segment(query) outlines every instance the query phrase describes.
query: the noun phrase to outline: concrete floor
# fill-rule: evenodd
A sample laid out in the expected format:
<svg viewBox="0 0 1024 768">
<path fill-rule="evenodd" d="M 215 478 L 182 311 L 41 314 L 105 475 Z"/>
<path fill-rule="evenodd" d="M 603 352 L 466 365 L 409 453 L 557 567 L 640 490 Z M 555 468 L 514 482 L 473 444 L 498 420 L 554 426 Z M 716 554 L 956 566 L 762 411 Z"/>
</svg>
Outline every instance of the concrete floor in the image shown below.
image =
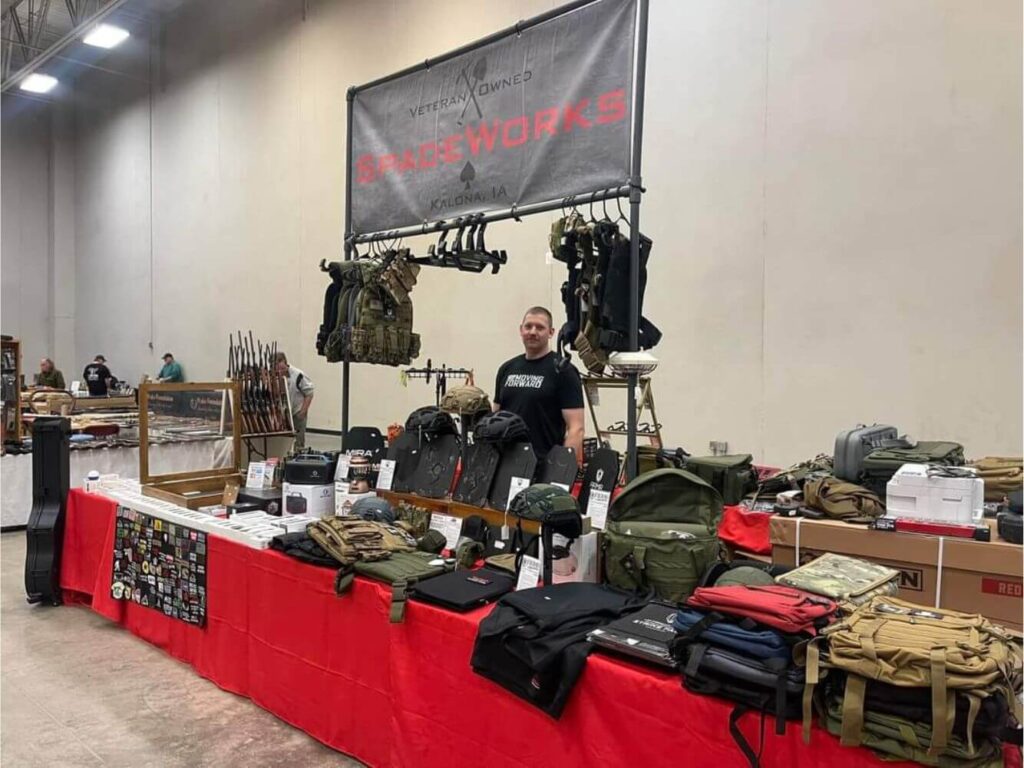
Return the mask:
<svg viewBox="0 0 1024 768">
<path fill-rule="evenodd" d="M 45 608 L 26 604 L 23 590 L 24 532 L 0 535 L 0 763 L 5 768 L 73 766 L 150 766 L 164 768 L 180 766 L 360 766 L 357 762 L 328 748 L 243 698 L 223 691 L 188 667 L 87 609 L 78 607 Z"/>
</svg>

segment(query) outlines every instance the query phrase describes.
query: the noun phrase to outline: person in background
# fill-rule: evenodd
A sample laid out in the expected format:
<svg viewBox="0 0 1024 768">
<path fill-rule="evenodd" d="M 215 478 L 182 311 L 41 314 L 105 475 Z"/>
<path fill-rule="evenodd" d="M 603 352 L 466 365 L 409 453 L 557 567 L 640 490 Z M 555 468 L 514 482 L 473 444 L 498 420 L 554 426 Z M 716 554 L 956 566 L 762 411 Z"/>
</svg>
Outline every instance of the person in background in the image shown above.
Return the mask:
<svg viewBox="0 0 1024 768">
<path fill-rule="evenodd" d="M 278 374 L 286 377 L 295 435 L 295 443 L 294 448 L 297 450 L 305 447 L 305 435 L 308 411 L 313 400 L 314 384 L 301 370 L 289 365 L 285 353 L 277 352 L 274 357 L 275 370 Z"/>
<path fill-rule="evenodd" d="M 113 381 L 113 376 L 106 364 L 106 358 L 102 355 L 96 355 L 93 362 L 86 366 L 84 370 L 83 375 L 90 396 L 107 396 L 109 388 Z"/>
<path fill-rule="evenodd" d="M 65 381 L 62 372 L 56 368 L 54 362 L 48 357 L 42 359 L 40 363 L 40 371 L 35 376 L 35 386 L 43 388 L 65 390 Z"/>
<path fill-rule="evenodd" d="M 171 353 L 165 353 L 163 360 L 164 363 L 157 377 L 157 381 L 161 383 L 179 383 L 184 381 L 183 371 L 181 365 L 176 361 Z"/>
<path fill-rule="evenodd" d="M 497 372 L 492 410 L 507 410 L 522 417 L 530 432 L 530 437 L 538 462 L 543 462 L 552 447 L 562 445 L 574 449 L 578 464 L 583 466 L 584 404 L 581 378 L 573 365 L 556 365 L 556 356 L 549 346 L 554 333 L 551 311 L 537 305 L 527 310 L 518 329 L 525 353 L 505 362 Z"/>
</svg>

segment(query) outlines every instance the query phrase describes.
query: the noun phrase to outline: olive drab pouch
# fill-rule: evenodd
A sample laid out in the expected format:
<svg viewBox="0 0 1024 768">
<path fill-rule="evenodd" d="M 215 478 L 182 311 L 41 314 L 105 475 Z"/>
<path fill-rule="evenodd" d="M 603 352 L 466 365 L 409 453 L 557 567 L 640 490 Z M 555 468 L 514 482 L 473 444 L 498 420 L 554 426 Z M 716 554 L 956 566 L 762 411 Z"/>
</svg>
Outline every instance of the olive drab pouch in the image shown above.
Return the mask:
<svg viewBox="0 0 1024 768">
<path fill-rule="evenodd" d="M 391 602 L 389 614 L 391 623 L 403 622 L 408 589 L 420 581 L 449 572 L 454 568 L 435 554 L 419 551 L 395 552 L 387 559 L 375 561 L 361 561 L 354 564 L 353 572 L 339 572 L 335 585 L 337 594 L 344 594 L 351 585 L 353 573 L 390 585 L 392 589 Z"/>
<path fill-rule="evenodd" d="M 695 457 L 691 456 L 686 459 L 685 468 L 703 479 L 719 491 L 725 505 L 735 505 L 758 487 L 757 472 L 752 463 L 752 457 L 749 453 L 740 455 L 728 455 Z"/>
</svg>

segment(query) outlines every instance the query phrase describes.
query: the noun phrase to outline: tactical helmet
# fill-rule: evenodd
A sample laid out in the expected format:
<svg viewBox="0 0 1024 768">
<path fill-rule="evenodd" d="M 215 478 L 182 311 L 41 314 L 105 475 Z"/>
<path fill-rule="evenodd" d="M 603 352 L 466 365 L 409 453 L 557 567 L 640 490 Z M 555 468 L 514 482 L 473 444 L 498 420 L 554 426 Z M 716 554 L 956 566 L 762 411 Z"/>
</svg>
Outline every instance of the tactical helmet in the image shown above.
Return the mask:
<svg viewBox="0 0 1024 768">
<path fill-rule="evenodd" d="M 442 410 L 464 416 L 474 416 L 488 413 L 492 410 L 490 400 L 486 392 L 479 388 L 471 385 L 451 388 L 442 398 L 441 405 Z"/>
<path fill-rule="evenodd" d="M 753 566 L 739 566 L 726 571 L 715 581 L 714 586 L 769 586 L 775 584 L 775 580 L 766 570 Z"/>
<path fill-rule="evenodd" d="M 417 409 L 410 414 L 406 421 L 405 429 L 414 434 L 420 434 L 432 437 L 448 434 L 458 435 L 458 431 L 454 421 L 450 415 L 435 406 L 426 406 Z"/>
<path fill-rule="evenodd" d="M 569 493 L 556 486 L 547 484 L 535 484 L 519 492 L 512 500 L 508 508 L 508 513 L 522 519 L 535 521 L 552 527 L 553 531 L 572 540 L 582 534 L 582 519 L 576 499 Z"/>
<path fill-rule="evenodd" d="M 474 429 L 474 439 L 483 442 L 500 443 L 522 441 L 528 441 L 530 437 L 528 427 L 521 417 L 509 411 L 502 410 L 481 418 Z"/>
<path fill-rule="evenodd" d="M 357 500 L 353 505 L 351 511 L 351 515 L 366 520 L 390 524 L 395 523 L 395 514 L 391 505 L 387 500 L 374 496 L 369 497 Z"/>
</svg>

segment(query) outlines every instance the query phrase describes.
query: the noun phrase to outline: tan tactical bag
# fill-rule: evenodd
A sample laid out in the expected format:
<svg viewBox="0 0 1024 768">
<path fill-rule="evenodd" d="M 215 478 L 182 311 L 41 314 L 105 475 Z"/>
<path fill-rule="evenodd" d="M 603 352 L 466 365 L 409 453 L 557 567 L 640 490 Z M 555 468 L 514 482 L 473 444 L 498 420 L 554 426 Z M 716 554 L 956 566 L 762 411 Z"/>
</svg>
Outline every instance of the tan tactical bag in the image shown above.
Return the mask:
<svg viewBox="0 0 1024 768">
<path fill-rule="evenodd" d="M 1012 492 L 1021 490 L 1024 485 L 1024 457 L 986 457 L 973 462 L 967 465 L 976 469 L 979 477 L 984 480 L 984 497 L 986 502 L 1001 502 L 1006 495 Z"/>
<path fill-rule="evenodd" d="M 861 486 L 830 476 L 806 481 L 804 488 L 805 504 L 809 507 L 822 511 L 831 518 L 850 523 L 868 523 L 885 514 L 885 505 L 876 494 Z"/>
<path fill-rule="evenodd" d="M 1020 718 L 1021 647 L 1004 630 L 978 615 L 928 608 L 887 596 L 879 596 L 866 603 L 844 620 L 824 629 L 820 638 L 808 645 L 804 708 L 806 737 L 808 733 L 811 693 L 819 678 L 820 641 L 827 642 L 826 665 L 848 672 L 842 707 L 841 744 L 854 747 L 862 742 L 866 680 L 875 680 L 898 686 L 931 689 L 932 713 L 930 755 L 934 757 L 946 750 L 954 724 L 956 696 L 967 696 L 969 706 L 967 723 L 968 749 L 974 751 L 972 735 L 982 700 L 998 691 L 1013 705 L 1015 718 Z"/>
</svg>

